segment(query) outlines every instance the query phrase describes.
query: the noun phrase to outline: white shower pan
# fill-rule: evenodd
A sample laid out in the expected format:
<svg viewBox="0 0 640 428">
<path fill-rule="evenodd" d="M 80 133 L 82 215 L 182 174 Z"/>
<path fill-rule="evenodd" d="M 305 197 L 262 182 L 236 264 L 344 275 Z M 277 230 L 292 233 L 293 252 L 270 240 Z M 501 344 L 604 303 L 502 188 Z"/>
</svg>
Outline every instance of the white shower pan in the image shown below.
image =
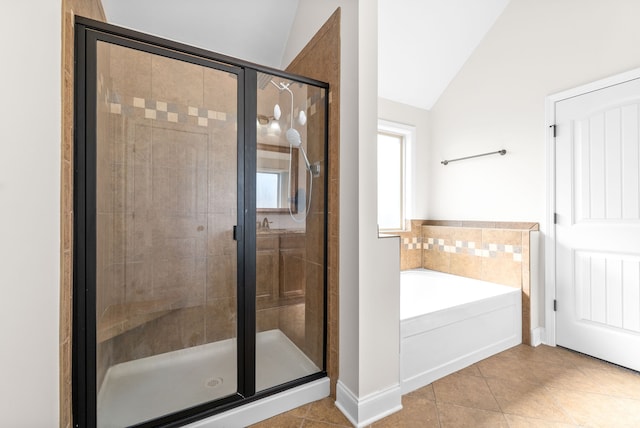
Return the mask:
<svg viewBox="0 0 640 428">
<path fill-rule="evenodd" d="M 97 399 L 98 428 L 121 428 L 236 393 L 236 339 L 229 339 L 118 364 L 108 369 Z M 259 391 L 321 371 L 318 367 L 280 330 L 270 330 L 256 334 L 256 390 Z"/>
</svg>

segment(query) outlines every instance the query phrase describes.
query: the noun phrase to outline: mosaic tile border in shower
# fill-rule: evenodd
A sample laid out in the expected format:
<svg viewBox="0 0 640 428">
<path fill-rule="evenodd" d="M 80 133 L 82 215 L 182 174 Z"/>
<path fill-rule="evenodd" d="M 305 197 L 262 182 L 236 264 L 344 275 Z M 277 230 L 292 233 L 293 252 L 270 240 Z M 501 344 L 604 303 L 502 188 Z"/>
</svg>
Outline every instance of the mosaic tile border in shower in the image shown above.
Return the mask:
<svg viewBox="0 0 640 428">
<path fill-rule="evenodd" d="M 211 121 L 228 122 L 237 122 L 237 115 L 196 106 L 187 106 L 160 100 L 156 100 L 130 96 L 122 96 L 108 89 L 105 90 L 104 75 L 100 74 L 98 78 L 97 91 L 99 96 L 102 97 L 111 114 L 131 116 L 135 113 L 135 109 L 144 109 L 144 118 L 164 122 L 197 125 L 201 127 L 208 127 Z M 318 103 L 323 102 L 326 96 L 326 91 L 320 91 L 312 94 L 305 99 L 309 117 L 315 115 L 318 111 Z M 296 107 L 294 112 L 295 116 L 299 114 L 300 107 Z M 328 93 L 329 103 L 332 99 L 332 94 Z"/>
<path fill-rule="evenodd" d="M 203 127 L 208 127 L 212 121 L 223 122 L 234 122 L 236 119 L 234 114 L 213 110 L 195 106 L 187 106 L 165 101 L 148 99 L 137 97 L 121 97 L 116 94 L 110 93 L 107 98 L 110 113 L 119 115 L 132 116 L 138 111 L 143 113 L 145 119 L 148 119 L 172 123 L 191 124 Z"/>
<path fill-rule="evenodd" d="M 190 123 L 203 127 L 208 127 L 212 121 L 226 122 L 230 121 L 233 122 L 237 121 L 236 115 L 231 113 L 223 112 L 195 106 L 186 106 L 165 101 L 126 96 L 121 98 L 118 94 L 106 93 L 104 99 L 108 106 L 110 113 L 119 115 L 132 116 L 136 108 L 144 111 L 144 118 L 154 120 L 173 123 Z M 325 98 L 319 95 L 307 99 L 309 115 L 312 116 L 317 113 L 317 103 Z M 298 114 L 299 108 L 296 108 L 295 114 Z M 102 92 L 102 86 L 100 85 L 100 92 Z M 124 102 L 120 100 L 124 97 Z"/>
</svg>

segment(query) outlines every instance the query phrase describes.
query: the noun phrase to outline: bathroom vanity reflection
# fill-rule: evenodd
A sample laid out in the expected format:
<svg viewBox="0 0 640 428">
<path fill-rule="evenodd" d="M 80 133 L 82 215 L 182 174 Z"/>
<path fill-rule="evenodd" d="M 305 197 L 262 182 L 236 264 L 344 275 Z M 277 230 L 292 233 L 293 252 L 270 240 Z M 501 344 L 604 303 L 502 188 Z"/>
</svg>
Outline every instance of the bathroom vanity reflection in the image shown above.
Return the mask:
<svg viewBox="0 0 640 428">
<path fill-rule="evenodd" d="M 283 230 L 272 231 L 266 230 L 257 234 L 257 260 L 256 285 L 257 301 L 258 309 L 294 304 L 304 302 L 305 284 L 305 234 L 302 232 Z"/>
</svg>

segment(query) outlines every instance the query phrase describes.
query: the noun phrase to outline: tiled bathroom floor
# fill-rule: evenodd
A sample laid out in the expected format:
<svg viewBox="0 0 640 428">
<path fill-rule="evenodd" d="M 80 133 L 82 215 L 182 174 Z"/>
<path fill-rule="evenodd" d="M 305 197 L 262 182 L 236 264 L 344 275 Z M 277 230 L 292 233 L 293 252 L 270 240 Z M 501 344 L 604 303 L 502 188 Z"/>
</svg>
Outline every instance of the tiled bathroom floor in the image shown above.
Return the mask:
<svg viewBox="0 0 640 428">
<path fill-rule="evenodd" d="M 482 428 L 520 428 L 609 427 L 613 428 L 640 427 L 640 374 L 561 348 L 542 346 L 533 348 L 523 344 L 489 358 L 402 397 L 403 410 L 372 424 L 373 428 L 387 427 Z M 256 424 L 251 428 L 293 428 L 348 427 L 352 426 L 335 406 L 332 398 L 326 398 Z"/>
</svg>

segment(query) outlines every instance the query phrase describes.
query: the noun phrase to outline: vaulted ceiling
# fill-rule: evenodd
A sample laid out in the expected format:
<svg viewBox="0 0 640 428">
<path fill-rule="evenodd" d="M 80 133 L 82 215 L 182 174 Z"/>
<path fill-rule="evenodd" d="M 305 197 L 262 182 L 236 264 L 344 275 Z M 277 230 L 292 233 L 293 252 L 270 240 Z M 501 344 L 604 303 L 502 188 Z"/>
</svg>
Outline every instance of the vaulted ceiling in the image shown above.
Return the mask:
<svg viewBox="0 0 640 428">
<path fill-rule="evenodd" d="M 379 97 L 426 109 L 430 109 L 460 69 L 510 0 L 378 0 L 379 10 Z M 182 42 L 253 62 L 281 69 L 284 51 L 300 0 L 102 0 L 108 22 Z"/>
<path fill-rule="evenodd" d="M 379 97 L 385 98 L 426 109 L 430 109 L 470 56 L 510 0 L 378 0 L 379 8 L 379 52 L 378 61 Z"/>
</svg>

